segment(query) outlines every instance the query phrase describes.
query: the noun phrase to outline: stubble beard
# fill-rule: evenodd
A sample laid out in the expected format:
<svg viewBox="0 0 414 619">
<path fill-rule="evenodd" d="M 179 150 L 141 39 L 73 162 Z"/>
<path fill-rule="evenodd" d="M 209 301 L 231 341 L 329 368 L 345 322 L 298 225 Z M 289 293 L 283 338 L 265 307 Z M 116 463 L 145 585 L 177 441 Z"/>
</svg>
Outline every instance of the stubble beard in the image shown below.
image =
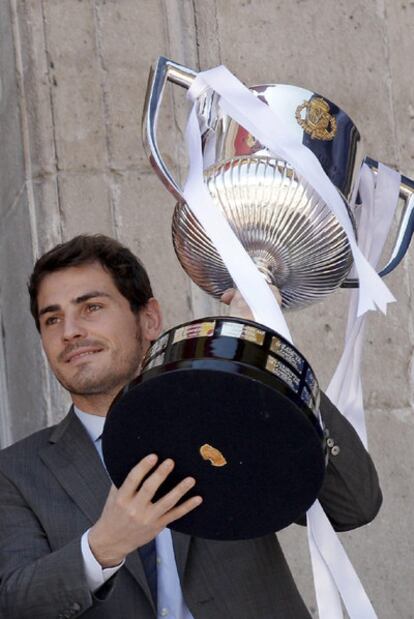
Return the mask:
<svg viewBox="0 0 414 619">
<path fill-rule="evenodd" d="M 113 359 L 109 361 L 109 367 L 100 370 L 89 367 L 87 363 L 83 366 L 79 366 L 78 371 L 75 376 L 70 379 L 65 379 L 60 373 L 55 373 L 57 379 L 64 389 L 68 391 L 71 395 L 80 396 L 115 395 L 122 388 L 136 377 L 139 373 L 143 356 L 144 348 L 141 333 L 137 333 L 134 348 L 126 354 L 121 350 Z"/>
</svg>

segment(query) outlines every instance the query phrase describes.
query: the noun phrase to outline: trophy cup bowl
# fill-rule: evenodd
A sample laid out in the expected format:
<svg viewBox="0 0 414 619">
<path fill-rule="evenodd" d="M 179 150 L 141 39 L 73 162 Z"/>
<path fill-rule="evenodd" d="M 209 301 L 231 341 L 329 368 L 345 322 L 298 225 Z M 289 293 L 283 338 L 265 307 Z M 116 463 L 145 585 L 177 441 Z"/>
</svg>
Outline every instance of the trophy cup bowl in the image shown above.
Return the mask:
<svg viewBox="0 0 414 619">
<path fill-rule="evenodd" d="M 205 172 L 206 184 L 214 201 L 222 210 L 236 235 L 268 283 L 276 286 L 282 294 L 282 306 L 286 308 L 300 307 L 318 300 L 333 292 L 346 277 L 352 265 L 352 257 L 347 236 L 328 207 L 321 200 L 312 188 L 298 178 L 294 171 L 286 162 L 263 156 L 248 157 L 240 156 L 209 168 Z M 186 203 L 180 202 L 175 208 L 172 225 L 174 248 L 182 266 L 194 282 L 213 297 L 218 298 L 234 284 L 219 254 Z"/>
<path fill-rule="evenodd" d="M 315 374 L 298 349 L 266 326 L 237 318 L 217 316 L 195 320 L 167 331 L 150 347 L 143 362 L 142 373 L 114 403 L 108 415 L 103 435 L 103 449 L 107 470 L 118 487 L 136 462 L 150 452 L 176 460 L 175 470 L 161 488 L 162 495 L 186 475 L 193 475 L 197 482 L 194 492 L 203 496 L 202 506 L 170 525 L 173 530 L 214 539 L 245 539 L 276 531 L 299 519 L 315 500 L 322 484 L 326 465 L 325 433 L 319 415 L 320 390 Z M 202 134 L 204 178 L 211 197 L 268 283 L 278 287 L 284 308 L 297 308 L 320 300 L 340 286 L 354 286 L 358 283 L 348 277 L 353 262 L 348 238 L 328 206 L 287 161 L 277 158 L 221 109 L 218 95 L 209 88 L 200 94 L 195 105 Z M 316 93 L 289 85 L 260 85 L 250 89 L 261 99 L 276 110 L 294 139 L 310 148 L 341 196 L 356 233 L 352 198 L 364 156 L 360 133 L 350 118 L 334 103 Z M 161 57 L 150 76 L 144 115 L 144 141 L 152 166 L 177 201 L 172 224 L 174 246 L 180 263 L 193 281 L 217 299 L 234 283 L 217 250 L 183 198 L 183 193 L 161 157 L 156 138 L 157 118 L 166 80 L 189 89 L 197 73 Z M 410 241 L 414 216 L 414 183 L 403 176 L 400 192 L 407 204 L 392 257 L 380 275 L 392 270 L 403 257 Z M 366 159 L 374 171 L 377 163 Z"/>
</svg>

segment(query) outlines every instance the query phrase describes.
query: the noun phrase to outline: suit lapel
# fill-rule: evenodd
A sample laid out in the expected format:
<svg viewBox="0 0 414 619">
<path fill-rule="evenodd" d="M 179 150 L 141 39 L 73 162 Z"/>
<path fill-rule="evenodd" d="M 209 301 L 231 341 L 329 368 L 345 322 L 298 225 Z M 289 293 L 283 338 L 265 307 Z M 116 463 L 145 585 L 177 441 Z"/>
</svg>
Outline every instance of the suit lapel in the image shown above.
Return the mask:
<svg viewBox="0 0 414 619">
<path fill-rule="evenodd" d="M 178 572 L 181 584 L 184 579 L 184 574 L 188 556 L 190 546 L 191 538 L 190 536 L 179 532 L 171 531 L 172 535 L 173 544 L 177 567 Z"/>
<path fill-rule="evenodd" d="M 50 437 L 49 445 L 41 451 L 40 457 L 68 494 L 89 520 L 92 525 L 97 521 L 101 513 L 111 486 L 111 481 L 101 461 L 96 449 L 79 419 L 72 408 L 61 423 L 57 425 Z M 144 591 L 152 604 L 152 597 L 138 552 L 133 552 L 126 559 L 125 566 Z"/>
<path fill-rule="evenodd" d="M 95 448 L 86 431 L 72 409 L 65 418 L 55 429 L 51 435 L 49 444 L 39 455 L 65 490 L 69 494 L 81 511 L 85 514 L 92 524 L 99 518 L 111 485 L 111 481 L 102 464 Z"/>
</svg>

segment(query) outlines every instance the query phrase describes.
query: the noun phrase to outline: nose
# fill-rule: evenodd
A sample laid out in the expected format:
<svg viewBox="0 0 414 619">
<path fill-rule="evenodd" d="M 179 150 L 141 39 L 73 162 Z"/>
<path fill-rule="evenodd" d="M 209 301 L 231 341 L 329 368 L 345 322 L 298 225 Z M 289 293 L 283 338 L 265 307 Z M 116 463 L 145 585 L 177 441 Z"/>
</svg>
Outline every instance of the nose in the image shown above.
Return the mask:
<svg viewBox="0 0 414 619">
<path fill-rule="evenodd" d="M 64 326 L 62 336 L 64 341 L 68 342 L 75 339 L 80 339 L 86 337 L 87 333 L 86 329 L 82 325 L 81 321 L 77 317 L 73 316 L 66 316 L 64 322 Z"/>
</svg>

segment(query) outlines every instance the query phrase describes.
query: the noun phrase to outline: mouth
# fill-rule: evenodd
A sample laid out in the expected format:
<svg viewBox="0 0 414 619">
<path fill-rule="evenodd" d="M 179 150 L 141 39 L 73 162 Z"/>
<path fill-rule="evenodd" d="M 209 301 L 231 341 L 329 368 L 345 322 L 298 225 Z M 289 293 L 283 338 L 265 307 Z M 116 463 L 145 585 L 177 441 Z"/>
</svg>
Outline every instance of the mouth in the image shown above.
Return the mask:
<svg viewBox="0 0 414 619">
<path fill-rule="evenodd" d="M 70 364 L 74 364 L 85 360 L 101 352 L 102 352 L 103 348 L 96 348 L 94 349 L 79 349 L 76 351 L 74 351 L 67 356 L 64 363 Z"/>
</svg>

